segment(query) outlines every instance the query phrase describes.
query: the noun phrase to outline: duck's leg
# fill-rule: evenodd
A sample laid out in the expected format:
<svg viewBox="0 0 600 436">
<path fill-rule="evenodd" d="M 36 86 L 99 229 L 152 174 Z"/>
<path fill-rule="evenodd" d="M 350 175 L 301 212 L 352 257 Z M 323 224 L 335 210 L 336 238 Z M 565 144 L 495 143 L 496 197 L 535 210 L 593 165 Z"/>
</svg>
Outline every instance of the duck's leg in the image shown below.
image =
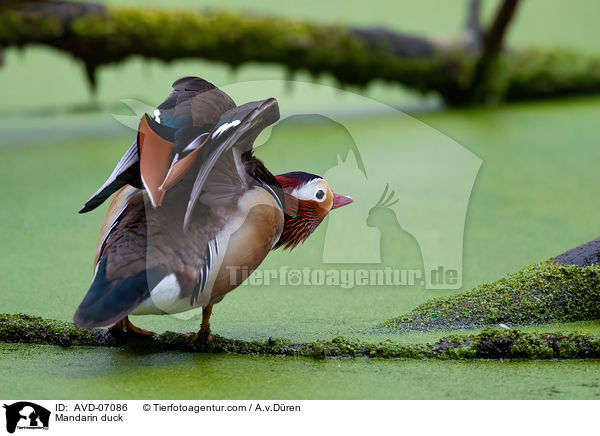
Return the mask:
<svg viewBox="0 0 600 436">
<path fill-rule="evenodd" d="M 198 333 L 192 338 L 192 342 L 196 343 L 205 344 L 213 340 L 210 334 L 210 318 L 212 311 L 213 304 L 208 306 L 204 307 L 202 313 L 202 320 L 201 327 Z"/>
<path fill-rule="evenodd" d="M 138 335 L 143 336 L 151 336 L 155 334 L 154 332 L 140 328 L 132 324 L 127 316 L 107 328 L 113 333 L 122 333 Z"/>
</svg>

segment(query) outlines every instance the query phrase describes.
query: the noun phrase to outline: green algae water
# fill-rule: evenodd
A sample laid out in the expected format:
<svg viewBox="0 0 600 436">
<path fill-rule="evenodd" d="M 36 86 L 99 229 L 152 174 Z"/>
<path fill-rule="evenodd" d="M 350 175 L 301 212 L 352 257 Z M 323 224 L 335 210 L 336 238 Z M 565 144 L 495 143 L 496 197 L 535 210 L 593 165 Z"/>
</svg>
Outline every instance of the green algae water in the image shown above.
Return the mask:
<svg viewBox="0 0 600 436">
<path fill-rule="evenodd" d="M 396 333 L 377 328 L 383 321 L 404 314 L 428 299 L 460 292 L 559 253 L 596 237 L 600 211 L 596 206 L 598 179 L 600 98 L 518 105 L 493 110 L 457 111 L 420 115 L 421 119 L 467 147 L 484 161 L 472 194 L 465 230 L 463 289 L 456 291 L 430 291 L 417 287 L 358 287 L 353 289 L 285 286 L 241 287 L 215 307 L 211 328 L 222 336 L 248 340 L 278 337 L 299 341 L 330 339 L 340 335 L 374 342 L 385 339 L 406 343 L 424 343 L 445 336 L 448 332 Z M 0 344 L 0 396 L 16 398 L 334 398 L 599 398 L 600 374 L 599 361 L 475 361 L 470 362 L 343 359 L 319 361 L 295 358 L 163 353 L 141 355 L 117 350 Z M 130 132 L 111 127 L 111 121 L 97 115 L 68 116 L 34 129 L 3 126 L 16 140 L 26 138 L 28 142 L 0 144 L 0 269 L 3 273 L 0 311 L 69 320 L 90 283 L 94 248 L 104 210 L 80 217 L 75 211 L 105 177 L 127 145 Z M 325 124 L 290 123 L 271 146 L 259 149 L 259 154 L 276 173 L 290 164 L 278 152 L 284 145 L 302 152 L 293 158 L 296 167 L 308 169 L 324 143 L 334 148 L 339 137 Z M 285 264 L 314 264 L 323 247 L 324 229 L 319 229 L 312 239 L 292 253 L 274 252 L 263 267 L 267 268 Z M 139 326 L 156 330 L 195 331 L 200 320 L 166 316 L 134 318 Z M 364 117 L 348 121 L 392 140 L 395 130 L 392 120 Z M 598 333 L 600 322 L 588 322 L 528 328 Z M 74 125 L 79 128 L 59 140 L 42 132 L 68 130 Z M 15 380 L 30 380 L 43 377 L 46 383 L 33 385 Z M 311 142 L 309 137 L 319 137 L 319 143 Z"/>
<path fill-rule="evenodd" d="M 420 116 L 422 120 L 457 140 L 484 160 L 473 190 L 465 225 L 463 289 L 449 291 L 425 290 L 418 287 L 357 287 L 346 289 L 336 287 L 242 286 L 216 307 L 211 321 L 214 331 L 226 337 L 244 339 L 286 338 L 295 341 L 309 341 L 343 336 L 368 337 L 370 342 L 378 340 L 376 327 L 385 321 L 403 314 L 429 299 L 468 290 L 479 284 L 493 281 L 508 273 L 557 254 L 596 237 L 600 211 L 596 206 L 597 167 L 600 157 L 597 141 L 600 131 L 596 121 L 600 116 L 599 99 L 510 106 L 493 110 L 457 111 Z M 103 135 L 85 125 L 69 139 L 46 141 L 45 128 L 26 145 L 2 142 L 0 149 L 0 215 L 2 286 L 0 310 L 9 313 L 21 312 L 56 319 L 69 320 L 90 283 L 95 244 L 106 207 L 82 216 L 75 212 L 105 178 L 131 138 L 129 132 L 113 128 Z M 272 143 L 258 149 L 260 156 L 274 172 L 288 171 L 291 167 L 312 169 L 323 144 L 333 147 L 341 140 L 326 124 L 289 123 Z M 320 265 L 326 228 L 323 224 L 304 245 L 291 252 L 275 251 L 268 258 L 262 267 Z M 138 320 L 141 326 L 157 330 L 192 331 L 197 329 L 199 320 L 173 317 L 143 317 Z M 361 129 L 375 131 L 395 141 L 395 120 L 366 117 L 351 120 Z M 82 121 L 74 116 L 56 121 L 55 131 Z M 292 162 L 279 151 L 286 147 L 295 151 Z M 96 124 L 109 126 L 115 123 L 96 115 Z M 32 129 L 23 128 L 24 135 L 32 135 Z"/>
<path fill-rule="evenodd" d="M 136 355 L 113 350 L 80 348 L 67 350 L 56 347 L 4 344 L 0 348 L 0 398 L 79 399 L 144 399 L 151 398 L 176 399 L 295 399 L 600 399 L 600 361 L 534 361 L 512 362 L 506 361 L 450 362 L 405 360 L 385 361 L 362 359 L 335 359 L 320 361 L 302 358 L 259 357 L 166 353 L 151 355 Z M 44 383 L 30 384 L 14 380 L 44 380 Z"/>
</svg>

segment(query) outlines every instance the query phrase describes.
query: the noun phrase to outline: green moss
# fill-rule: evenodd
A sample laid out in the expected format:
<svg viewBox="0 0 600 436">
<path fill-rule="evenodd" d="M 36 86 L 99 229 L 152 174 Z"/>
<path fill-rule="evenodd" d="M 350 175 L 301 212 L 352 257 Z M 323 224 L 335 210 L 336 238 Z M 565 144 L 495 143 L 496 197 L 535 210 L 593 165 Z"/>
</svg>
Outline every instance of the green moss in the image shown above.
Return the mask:
<svg viewBox="0 0 600 436">
<path fill-rule="evenodd" d="M 445 298 L 433 299 L 421 305 L 407 315 L 387 321 L 385 327 L 403 330 L 421 330 L 475 328 L 503 323 L 510 325 L 525 325 L 555 322 L 565 322 L 600 319 L 600 267 L 595 265 L 582 267 L 571 265 L 561 265 L 549 260 L 529 266 L 522 270 L 490 284 L 481 285 L 468 292 Z"/>
<path fill-rule="evenodd" d="M 421 73 L 440 62 L 421 59 L 407 59 L 391 57 L 383 49 L 369 47 L 346 27 L 316 25 L 285 19 L 227 12 L 161 11 L 111 7 L 100 13 L 84 13 L 66 20 L 36 13 L 0 12 L 0 46 L 23 46 L 29 44 L 43 43 L 68 52 L 93 68 L 121 61 L 135 55 L 167 61 L 198 57 L 226 63 L 234 67 L 246 62 L 266 62 L 283 64 L 291 71 L 304 70 L 315 76 L 328 72 L 344 84 L 364 85 L 377 78 L 392 80 L 403 78 L 416 87 L 427 88 Z"/>
<path fill-rule="evenodd" d="M 0 342 L 74 346 L 119 347 L 135 353 L 153 353 L 166 351 L 228 353 L 247 355 L 274 355 L 308 357 L 319 359 L 332 358 L 351 358 L 366 357 L 382 359 L 470 359 L 481 358 L 496 359 L 500 358 L 513 359 L 590 358 L 600 358 L 600 338 L 588 335 L 555 333 L 527 333 L 516 330 L 487 329 L 476 335 L 454 335 L 443 338 L 433 344 L 400 344 L 387 340 L 378 344 L 371 344 L 356 340 L 339 337 L 329 341 L 322 340 L 303 344 L 294 344 L 289 341 L 272 338 L 264 342 L 254 341 L 250 342 L 228 339 L 215 335 L 212 342 L 204 346 L 193 344 L 189 336 L 181 333 L 168 332 L 152 337 L 131 337 L 112 334 L 105 330 L 82 330 L 67 322 L 49 320 L 22 314 L 1 314 L 0 319 Z"/>
<path fill-rule="evenodd" d="M 303 70 L 316 77 L 325 73 L 330 74 L 342 85 L 364 86 L 377 79 L 401 84 L 422 92 L 436 91 L 450 104 L 467 104 L 477 100 L 517 100 L 596 92 L 600 91 L 600 58 L 563 51 L 520 51 L 503 53 L 485 86 L 485 91 L 469 95 L 470 80 L 474 59 L 458 47 L 438 47 L 438 52 L 428 57 L 403 57 L 394 55 L 385 44 L 369 44 L 360 33 L 339 25 L 319 25 L 281 18 L 229 12 L 164 11 L 116 7 L 87 9 L 80 4 L 75 13 L 50 15 L 37 12 L 0 11 L 0 46 L 23 46 L 31 44 L 45 44 L 65 51 L 82 60 L 90 81 L 94 83 L 95 71 L 100 66 L 117 63 L 135 55 L 167 61 L 189 58 L 202 58 L 225 63 L 233 67 L 249 62 L 275 63 L 283 65 L 291 72 Z"/>
<path fill-rule="evenodd" d="M 508 54 L 505 59 L 504 66 L 506 77 L 503 91 L 507 100 L 519 100 L 535 98 L 545 98 L 596 93 L 600 92 L 600 58 L 593 56 L 583 55 L 566 50 L 543 51 L 539 50 L 525 50 Z"/>
</svg>

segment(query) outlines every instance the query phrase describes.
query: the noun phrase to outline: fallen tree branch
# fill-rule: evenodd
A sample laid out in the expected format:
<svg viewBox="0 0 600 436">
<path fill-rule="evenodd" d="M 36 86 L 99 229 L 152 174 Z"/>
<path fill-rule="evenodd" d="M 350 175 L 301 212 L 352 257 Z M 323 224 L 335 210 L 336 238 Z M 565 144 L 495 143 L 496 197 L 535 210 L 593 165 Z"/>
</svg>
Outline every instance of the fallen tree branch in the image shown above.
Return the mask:
<svg viewBox="0 0 600 436">
<path fill-rule="evenodd" d="M 374 38 L 372 33 L 335 26 L 313 25 L 291 20 L 223 12 L 160 11 L 119 8 L 105 8 L 101 5 L 49 2 L 18 10 L 0 12 L 0 45 L 5 47 L 44 44 L 69 53 L 84 63 L 93 84 L 95 71 L 99 66 L 116 63 L 135 55 L 167 61 L 189 58 L 201 58 L 223 62 L 235 67 L 245 62 L 266 62 L 283 64 L 291 71 L 304 70 L 316 76 L 328 72 L 344 84 L 363 85 L 376 78 L 404 80 L 412 86 L 426 88 L 424 81 L 433 64 L 441 64 L 440 59 L 430 57 L 433 45 L 424 38 L 407 37 L 409 47 L 402 57 L 392 54 L 402 50 L 399 35 L 387 35 Z"/>
<path fill-rule="evenodd" d="M 169 351 L 190 352 L 231 353 L 249 355 L 274 355 L 319 358 L 348 358 L 365 357 L 385 359 L 500 359 L 545 359 L 600 358 L 600 338 L 589 335 L 556 333 L 533 334 L 514 330 L 487 329 L 476 335 L 454 335 L 444 338 L 433 344 L 400 344 L 387 341 L 377 344 L 370 344 L 340 337 L 331 340 L 296 344 L 282 339 L 272 339 L 262 342 L 257 341 L 249 342 L 215 336 L 212 342 L 203 348 L 192 343 L 190 337 L 179 333 L 167 332 L 151 337 L 130 337 L 112 334 L 106 330 L 85 330 L 77 328 L 71 323 L 40 318 L 22 314 L 15 315 L 3 314 L 0 318 L 0 342 L 68 346 L 118 347 L 137 352 L 153 353 Z"/>
<path fill-rule="evenodd" d="M 583 56 L 570 52 L 542 51 L 515 51 L 499 54 L 498 74 L 493 74 L 482 90 L 471 92 L 469 82 L 477 57 L 462 42 L 439 44 L 427 38 L 376 28 L 350 28 L 334 25 L 320 25 L 279 18 L 222 12 L 163 11 L 108 7 L 87 3 L 43 2 L 17 10 L 0 10 L 0 48 L 19 47 L 42 44 L 68 53 L 83 63 L 90 83 L 95 84 L 96 72 L 99 67 L 120 62 L 132 56 L 139 56 L 166 61 L 191 58 L 202 58 L 227 64 L 234 68 L 246 62 L 273 63 L 282 65 L 292 74 L 297 71 L 305 71 L 316 77 L 323 74 L 330 74 L 342 85 L 366 86 L 376 79 L 401 84 L 422 93 L 437 92 L 450 104 L 470 104 L 494 99 L 521 100 L 600 92 L 600 58 Z"/>
</svg>

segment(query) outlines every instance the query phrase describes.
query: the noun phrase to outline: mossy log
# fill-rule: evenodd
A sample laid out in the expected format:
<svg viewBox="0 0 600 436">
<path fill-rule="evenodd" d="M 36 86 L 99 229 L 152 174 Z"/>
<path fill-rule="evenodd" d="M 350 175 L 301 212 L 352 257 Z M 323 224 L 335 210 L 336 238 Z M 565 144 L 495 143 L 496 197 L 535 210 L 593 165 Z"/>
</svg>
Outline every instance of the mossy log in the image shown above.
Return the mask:
<svg viewBox="0 0 600 436">
<path fill-rule="evenodd" d="M 481 285 L 468 292 L 449 297 L 429 300 L 406 315 L 388 321 L 384 324 L 390 328 L 402 330 L 419 330 L 480 328 L 491 325 L 505 324 L 511 326 L 527 325 L 547 323 L 600 320 L 600 239 L 596 239 L 564 253 L 554 258 L 529 266 L 516 273 L 489 284 Z"/>
<path fill-rule="evenodd" d="M 377 78 L 405 81 L 410 86 L 427 90 L 433 78 L 425 78 L 444 62 L 436 56 L 421 57 L 420 50 L 431 55 L 431 45 L 422 40 L 412 43 L 416 51 L 395 56 L 401 37 L 377 36 L 377 32 L 355 32 L 346 27 L 308 24 L 299 21 L 231 12 L 139 9 L 101 6 L 92 4 L 52 3 L 31 6 L 21 10 L 9 10 L 0 12 L 0 46 L 4 47 L 43 44 L 62 50 L 83 61 L 92 81 L 97 67 L 118 62 L 135 55 L 167 61 L 190 58 L 200 58 L 222 62 L 235 67 L 247 62 L 263 62 L 283 64 L 290 71 L 304 70 L 316 76 L 326 72 L 331 74 L 343 84 L 364 85 Z"/>
<path fill-rule="evenodd" d="M 171 351 L 188 352 L 231 353 L 249 355 L 270 355 L 320 358 L 351 358 L 364 357 L 384 359 L 545 359 L 600 358 L 600 338 L 589 335 L 556 333 L 533 334 L 514 330 L 488 329 L 476 335 L 455 335 L 444 338 L 433 344 L 398 344 L 388 340 L 378 344 L 370 344 L 340 337 L 327 341 L 319 341 L 308 343 L 298 343 L 272 338 L 264 342 L 256 341 L 250 342 L 228 339 L 215 335 L 212 342 L 203 347 L 193 344 L 189 336 L 179 333 L 167 332 L 151 337 L 131 337 L 113 334 L 106 330 L 85 330 L 75 327 L 72 323 L 45 319 L 22 314 L 1 314 L 0 319 L 0 342 L 53 345 L 64 347 L 84 346 L 101 347 L 117 347 L 140 353 L 151 353 Z"/>
<path fill-rule="evenodd" d="M 471 92 L 471 80 L 478 58 L 462 44 L 437 44 L 426 38 L 401 34 L 383 29 L 364 29 L 333 25 L 318 25 L 295 20 L 229 12 L 162 11 L 143 9 L 112 7 L 83 3 L 42 2 L 19 10 L 0 10 L 0 47 L 18 47 L 41 44 L 63 50 L 83 62 L 90 82 L 95 83 L 95 73 L 98 67 L 120 62 L 134 55 L 166 61 L 190 58 L 201 58 L 220 62 L 236 67 L 247 62 L 272 63 L 283 65 L 292 74 L 297 71 L 305 71 L 316 77 L 322 74 L 330 74 L 342 85 L 365 86 L 375 80 L 397 83 L 424 93 L 437 92 L 450 104 L 460 105 L 480 101 L 533 99 L 600 92 L 600 58 L 584 56 L 573 52 L 545 51 L 507 51 L 500 54 L 491 81 L 486 81 L 486 91 Z"/>
</svg>

